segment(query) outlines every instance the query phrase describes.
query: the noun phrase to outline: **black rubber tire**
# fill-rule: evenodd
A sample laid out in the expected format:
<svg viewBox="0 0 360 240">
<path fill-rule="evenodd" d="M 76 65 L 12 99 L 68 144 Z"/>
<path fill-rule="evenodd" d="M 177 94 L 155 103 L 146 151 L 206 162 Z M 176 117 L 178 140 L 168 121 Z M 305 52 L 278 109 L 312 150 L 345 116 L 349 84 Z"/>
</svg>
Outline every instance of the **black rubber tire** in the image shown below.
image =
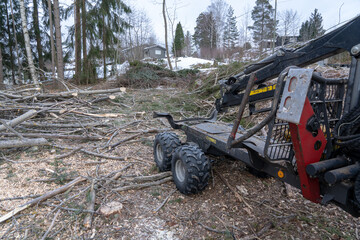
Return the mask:
<svg viewBox="0 0 360 240">
<path fill-rule="evenodd" d="M 171 132 L 164 132 L 156 135 L 154 142 L 154 159 L 157 166 L 161 172 L 171 170 L 171 166 L 172 156 L 176 148 L 177 148 L 182 145 L 178 137 L 175 133 Z"/>
<path fill-rule="evenodd" d="M 194 145 L 184 145 L 177 148 L 174 153 L 172 160 L 172 169 L 173 179 L 176 186 L 179 191 L 184 194 L 194 194 L 199 192 L 205 189 L 208 184 L 209 179 L 210 175 L 210 162 L 200 148 Z M 182 171 L 178 169 L 184 169 Z"/>
</svg>

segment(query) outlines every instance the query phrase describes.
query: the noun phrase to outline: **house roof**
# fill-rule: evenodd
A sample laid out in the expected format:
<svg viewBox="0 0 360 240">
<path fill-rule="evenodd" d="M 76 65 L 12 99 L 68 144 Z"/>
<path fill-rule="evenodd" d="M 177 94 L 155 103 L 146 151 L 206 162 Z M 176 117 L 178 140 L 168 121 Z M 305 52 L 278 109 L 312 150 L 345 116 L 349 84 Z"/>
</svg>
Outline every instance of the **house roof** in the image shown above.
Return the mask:
<svg viewBox="0 0 360 240">
<path fill-rule="evenodd" d="M 164 49 L 162 50 L 167 50 L 165 48 L 159 45 L 152 45 L 154 46 L 150 46 L 143 49 L 146 50 L 147 50 L 158 47 L 159 48 Z"/>
</svg>

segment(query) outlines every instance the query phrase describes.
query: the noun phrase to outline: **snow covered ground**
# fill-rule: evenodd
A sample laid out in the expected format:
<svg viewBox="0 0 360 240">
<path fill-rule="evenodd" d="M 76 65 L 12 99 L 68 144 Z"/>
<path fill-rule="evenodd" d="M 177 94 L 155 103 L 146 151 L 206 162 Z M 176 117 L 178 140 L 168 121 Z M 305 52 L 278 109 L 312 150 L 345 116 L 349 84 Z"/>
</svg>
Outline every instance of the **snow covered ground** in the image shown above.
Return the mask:
<svg viewBox="0 0 360 240">
<path fill-rule="evenodd" d="M 196 68 L 202 71 L 210 71 L 215 69 L 213 65 L 214 65 L 214 61 L 191 57 L 178 57 L 175 66 L 175 58 L 171 58 L 172 67 L 174 71 L 178 71 L 184 69 L 191 69 Z M 112 65 L 107 65 L 107 76 L 106 76 L 108 80 L 114 80 L 115 78 L 115 68 L 118 75 L 125 74 L 128 69 L 129 69 L 130 65 L 128 61 L 124 62 L 124 63 L 116 65 L 114 70 Z M 75 72 L 75 68 L 74 64 L 66 64 L 64 73 L 66 78 L 73 78 Z M 145 59 L 142 61 L 147 62 L 152 64 L 165 66 L 169 68 L 166 58 L 155 61 L 150 61 Z M 104 66 L 100 66 L 96 68 L 98 78 L 103 78 L 103 72 Z M 222 64 L 224 63 L 219 63 Z"/>
</svg>

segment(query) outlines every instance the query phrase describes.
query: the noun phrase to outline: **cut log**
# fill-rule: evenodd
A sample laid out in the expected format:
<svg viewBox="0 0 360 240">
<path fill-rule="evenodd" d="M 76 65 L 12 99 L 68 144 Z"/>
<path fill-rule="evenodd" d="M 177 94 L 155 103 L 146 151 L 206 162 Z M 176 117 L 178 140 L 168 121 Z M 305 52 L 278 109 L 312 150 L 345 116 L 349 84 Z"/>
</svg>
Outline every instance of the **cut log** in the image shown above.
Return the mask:
<svg viewBox="0 0 360 240">
<path fill-rule="evenodd" d="M 32 139 L 28 139 L 16 140 L 12 140 L 0 141 L 0 149 L 10 148 L 21 147 L 27 147 L 45 145 L 49 145 L 49 143 L 46 139 L 42 138 L 36 138 Z"/>
<path fill-rule="evenodd" d="M 87 140 L 98 141 L 104 139 L 101 137 L 88 136 L 76 135 L 71 135 L 53 134 L 49 134 L 41 133 L 43 134 L 35 133 L 22 133 L 22 136 L 25 137 L 34 138 L 39 137 L 49 139 L 64 139 L 83 140 Z M 4 133 L 6 132 L 0 134 L 0 135 L 14 137 L 12 136 L 16 136 L 16 134 L 12 133 Z"/>
<path fill-rule="evenodd" d="M 54 94 L 41 94 L 36 97 L 39 98 L 51 98 L 68 97 L 72 97 L 82 95 L 104 94 L 111 93 L 121 92 L 125 92 L 127 90 L 124 88 L 116 88 L 114 89 L 96 90 L 85 90 L 69 92 L 62 92 Z"/>
<path fill-rule="evenodd" d="M 7 122 L 7 126 L 8 125 L 12 127 L 13 127 L 31 118 L 37 114 L 37 111 L 35 110 L 31 110 L 18 117 Z M 7 129 L 4 125 L 1 125 L 0 127 L 0 131 Z"/>
<path fill-rule="evenodd" d="M 88 211 L 94 212 L 95 201 L 96 195 L 94 187 L 94 180 L 93 180 L 90 191 L 89 197 L 89 201 L 88 205 L 86 209 Z M 84 227 L 89 228 L 91 228 L 92 222 L 93 213 L 89 213 L 91 212 L 87 213 L 84 219 L 84 224 L 83 222 Z"/>
<path fill-rule="evenodd" d="M 27 127 L 44 128 L 76 128 L 89 127 L 104 126 L 108 126 L 108 124 L 100 122 L 96 122 L 77 124 L 78 123 L 68 124 L 59 124 L 43 123 L 29 122 L 25 122 L 20 124 Z"/>
</svg>

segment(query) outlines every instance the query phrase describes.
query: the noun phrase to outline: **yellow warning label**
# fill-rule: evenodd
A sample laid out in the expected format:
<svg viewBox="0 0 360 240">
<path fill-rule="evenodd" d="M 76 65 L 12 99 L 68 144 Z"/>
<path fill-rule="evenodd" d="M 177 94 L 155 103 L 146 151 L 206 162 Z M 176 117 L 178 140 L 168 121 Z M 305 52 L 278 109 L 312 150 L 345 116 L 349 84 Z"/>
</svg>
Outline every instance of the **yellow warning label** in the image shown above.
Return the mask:
<svg viewBox="0 0 360 240">
<path fill-rule="evenodd" d="M 206 139 L 215 144 L 216 144 L 216 140 L 208 136 L 206 136 Z"/>
<path fill-rule="evenodd" d="M 250 92 L 250 96 L 253 95 L 254 95 L 267 92 L 267 91 L 271 91 L 276 89 L 276 84 L 273 84 L 275 85 L 271 85 L 263 88 L 253 90 Z"/>
</svg>

